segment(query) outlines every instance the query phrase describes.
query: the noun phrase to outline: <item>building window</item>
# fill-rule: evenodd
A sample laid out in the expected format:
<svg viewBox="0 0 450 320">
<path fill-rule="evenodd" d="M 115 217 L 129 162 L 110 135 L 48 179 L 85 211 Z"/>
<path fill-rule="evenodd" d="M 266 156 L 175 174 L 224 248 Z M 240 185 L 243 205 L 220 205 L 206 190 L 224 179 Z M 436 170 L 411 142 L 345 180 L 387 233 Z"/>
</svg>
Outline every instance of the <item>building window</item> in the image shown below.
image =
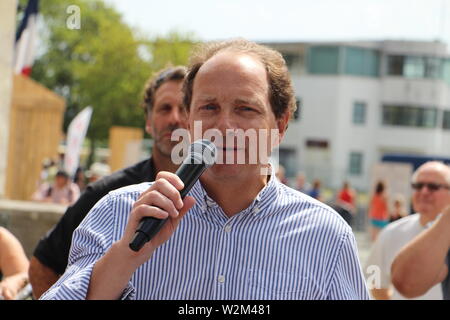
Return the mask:
<svg viewBox="0 0 450 320">
<path fill-rule="evenodd" d="M 404 62 L 403 73 L 403 75 L 408 78 L 421 78 L 425 77 L 425 59 L 421 57 L 407 56 Z"/>
<path fill-rule="evenodd" d="M 405 126 L 416 127 L 431 128 L 435 128 L 437 124 L 437 109 L 435 108 L 412 107 L 408 106 L 402 106 L 385 105 L 383 108 L 383 116 L 382 121 L 383 125 Z"/>
<path fill-rule="evenodd" d="M 426 58 L 425 61 L 425 77 L 428 78 L 436 79 L 443 78 L 444 65 L 444 60 L 437 58 Z"/>
<path fill-rule="evenodd" d="M 328 140 L 309 139 L 308 139 L 306 141 L 306 146 L 309 148 L 326 149 L 329 147 L 329 143 Z"/>
<path fill-rule="evenodd" d="M 403 69 L 405 56 L 395 55 L 391 55 L 389 56 L 388 57 L 388 69 L 387 74 L 390 75 L 399 76 L 403 76 Z"/>
<path fill-rule="evenodd" d="M 285 170 L 285 176 L 288 177 L 294 177 L 296 176 L 297 168 L 297 164 L 298 160 L 297 159 L 296 151 L 295 149 L 285 148 L 280 148 L 279 151 L 279 164 L 283 166 Z"/>
<path fill-rule="evenodd" d="M 362 102 L 355 102 L 353 105 L 353 123 L 356 124 L 365 124 L 366 120 L 366 104 Z"/>
<path fill-rule="evenodd" d="M 444 111 L 443 116 L 443 129 L 450 129 L 450 110 L 446 110 L 448 111 Z"/>
<path fill-rule="evenodd" d="M 442 79 L 446 79 L 446 68 L 448 68 L 446 65 L 446 60 L 444 59 L 433 57 L 410 56 L 394 55 L 389 55 L 388 58 L 388 75 L 403 76 L 409 78 L 421 78 Z"/>
<path fill-rule="evenodd" d="M 361 175 L 362 171 L 363 155 L 362 153 L 358 152 L 352 152 L 350 153 L 349 164 L 349 174 L 356 175 Z"/>
<path fill-rule="evenodd" d="M 293 114 L 293 119 L 294 121 L 298 121 L 300 118 L 301 99 L 298 97 L 296 97 L 296 109 Z"/>
<path fill-rule="evenodd" d="M 300 56 L 299 54 L 289 53 L 283 53 L 282 55 L 284 59 L 289 70 L 291 70 L 298 66 L 300 63 Z"/>
<path fill-rule="evenodd" d="M 310 47 L 308 53 L 308 72 L 312 74 L 338 74 L 339 56 L 339 47 L 335 46 L 317 46 L 315 47 Z"/>
<path fill-rule="evenodd" d="M 346 47 L 345 50 L 345 74 L 357 75 L 364 76 L 373 76 L 375 77 L 379 75 L 379 53 L 374 50 L 360 48 Z"/>
<path fill-rule="evenodd" d="M 443 62 L 443 79 L 448 83 L 446 84 L 450 85 L 450 59 L 448 59 Z"/>
</svg>

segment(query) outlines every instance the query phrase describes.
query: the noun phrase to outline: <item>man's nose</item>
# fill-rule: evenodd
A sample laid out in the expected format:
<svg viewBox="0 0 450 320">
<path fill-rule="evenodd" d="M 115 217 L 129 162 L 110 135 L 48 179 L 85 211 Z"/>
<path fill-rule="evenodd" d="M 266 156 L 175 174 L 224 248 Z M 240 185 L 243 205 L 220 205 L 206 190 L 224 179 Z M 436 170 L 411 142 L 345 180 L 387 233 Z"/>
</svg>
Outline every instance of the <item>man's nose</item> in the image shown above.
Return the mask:
<svg viewBox="0 0 450 320">
<path fill-rule="evenodd" d="M 170 123 L 178 125 L 185 122 L 187 118 L 187 116 L 185 110 L 180 108 L 174 108 L 171 113 L 170 116 Z"/>
<path fill-rule="evenodd" d="M 227 129 L 238 129 L 237 123 L 236 122 L 231 113 L 227 112 L 223 112 L 219 114 L 215 125 L 217 129 L 221 131 L 225 134 Z"/>
<path fill-rule="evenodd" d="M 424 184 L 420 190 L 418 190 L 419 193 L 424 194 L 429 194 L 433 192 L 433 191 L 429 189 L 429 188 L 425 183 L 425 186 Z"/>
</svg>

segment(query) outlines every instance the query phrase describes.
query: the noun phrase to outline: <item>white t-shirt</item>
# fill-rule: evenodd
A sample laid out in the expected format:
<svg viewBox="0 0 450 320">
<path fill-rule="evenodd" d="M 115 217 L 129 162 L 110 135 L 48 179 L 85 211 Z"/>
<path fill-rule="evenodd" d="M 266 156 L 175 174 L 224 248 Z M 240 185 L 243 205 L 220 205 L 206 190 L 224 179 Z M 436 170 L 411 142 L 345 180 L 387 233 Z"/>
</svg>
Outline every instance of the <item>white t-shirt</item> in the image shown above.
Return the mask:
<svg viewBox="0 0 450 320">
<path fill-rule="evenodd" d="M 373 282 L 375 274 L 373 266 L 377 266 L 380 271 L 380 288 L 391 288 L 393 293 L 391 299 L 396 300 L 407 300 L 395 288 L 391 282 L 391 266 L 398 252 L 409 242 L 426 229 L 420 223 L 420 214 L 414 214 L 405 217 L 394 222 L 385 227 L 379 234 L 371 249 L 369 256 L 366 262 L 366 266 L 365 271 L 370 270 L 371 274 L 366 274 L 372 277 L 370 282 Z M 425 295 L 414 298 L 414 300 L 442 300 L 443 298 L 440 284 L 437 284 L 428 291 Z"/>
</svg>

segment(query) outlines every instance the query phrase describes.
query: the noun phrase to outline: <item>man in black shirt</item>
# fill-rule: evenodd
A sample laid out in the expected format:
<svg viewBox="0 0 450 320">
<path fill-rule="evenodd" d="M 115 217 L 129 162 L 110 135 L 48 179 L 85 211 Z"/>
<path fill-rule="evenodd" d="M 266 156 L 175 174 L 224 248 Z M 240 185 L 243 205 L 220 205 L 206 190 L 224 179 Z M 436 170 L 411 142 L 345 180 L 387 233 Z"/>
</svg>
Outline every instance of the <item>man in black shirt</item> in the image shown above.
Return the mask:
<svg viewBox="0 0 450 320">
<path fill-rule="evenodd" d="M 146 84 L 143 106 L 146 116 L 146 122 L 145 129 L 152 137 L 154 141 L 151 158 L 114 173 L 89 185 L 77 201 L 67 209 L 64 215 L 56 225 L 39 242 L 30 261 L 29 278 L 33 288 L 33 297 L 38 298 L 57 281 L 66 268 L 73 232 L 94 205 L 109 192 L 115 189 L 132 184 L 155 180 L 156 173 L 160 171 L 167 171 L 176 172 L 177 166 L 171 160 L 171 149 L 179 142 L 171 141 L 171 133 L 177 129 L 186 127 L 186 113 L 182 105 L 182 84 L 186 74 L 186 69 L 181 67 L 163 69 Z"/>
</svg>

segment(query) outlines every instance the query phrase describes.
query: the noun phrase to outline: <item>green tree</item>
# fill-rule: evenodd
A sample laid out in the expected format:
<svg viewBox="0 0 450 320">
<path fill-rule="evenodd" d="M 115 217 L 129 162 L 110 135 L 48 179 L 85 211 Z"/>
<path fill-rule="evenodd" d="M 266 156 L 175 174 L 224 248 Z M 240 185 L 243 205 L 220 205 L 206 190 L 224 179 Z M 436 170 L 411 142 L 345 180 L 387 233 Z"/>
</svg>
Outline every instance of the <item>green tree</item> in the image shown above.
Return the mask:
<svg viewBox="0 0 450 320">
<path fill-rule="evenodd" d="M 156 70 L 166 67 L 167 64 L 179 65 L 183 65 L 187 64 L 193 46 L 196 42 L 195 37 L 192 33 L 183 33 L 176 31 L 171 31 L 167 36 L 158 36 L 150 40 L 145 42 L 146 46 L 151 54 L 151 64 L 153 69 Z"/>
<path fill-rule="evenodd" d="M 91 152 L 88 163 L 92 162 L 96 145 L 100 142 L 106 142 L 110 126 L 117 125 L 143 127 L 143 112 L 140 106 L 143 87 L 149 76 L 155 71 L 168 63 L 177 64 L 186 64 L 193 41 L 189 40 L 190 35 L 183 36 L 173 32 L 167 37 L 158 37 L 153 40 L 135 36 L 139 33 L 127 25 L 116 10 L 101 0 L 54 0 L 40 2 L 40 11 L 43 21 L 40 37 L 43 44 L 40 49 L 42 54 L 38 58 L 33 67 L 32 78 L 64 97 L 67 104 L 64 122 L 64 132 L 75 115 L 85 107 L 89 105 L 93 107 L 93 114 L 87 136 L 91 143 Z M 80 29 L 70 29 L 67 25 L 67 20 L 72 17 L 72 12 L 67 12 L 68 7 L 74 5 L 80 9 Z"/>
</svg>

